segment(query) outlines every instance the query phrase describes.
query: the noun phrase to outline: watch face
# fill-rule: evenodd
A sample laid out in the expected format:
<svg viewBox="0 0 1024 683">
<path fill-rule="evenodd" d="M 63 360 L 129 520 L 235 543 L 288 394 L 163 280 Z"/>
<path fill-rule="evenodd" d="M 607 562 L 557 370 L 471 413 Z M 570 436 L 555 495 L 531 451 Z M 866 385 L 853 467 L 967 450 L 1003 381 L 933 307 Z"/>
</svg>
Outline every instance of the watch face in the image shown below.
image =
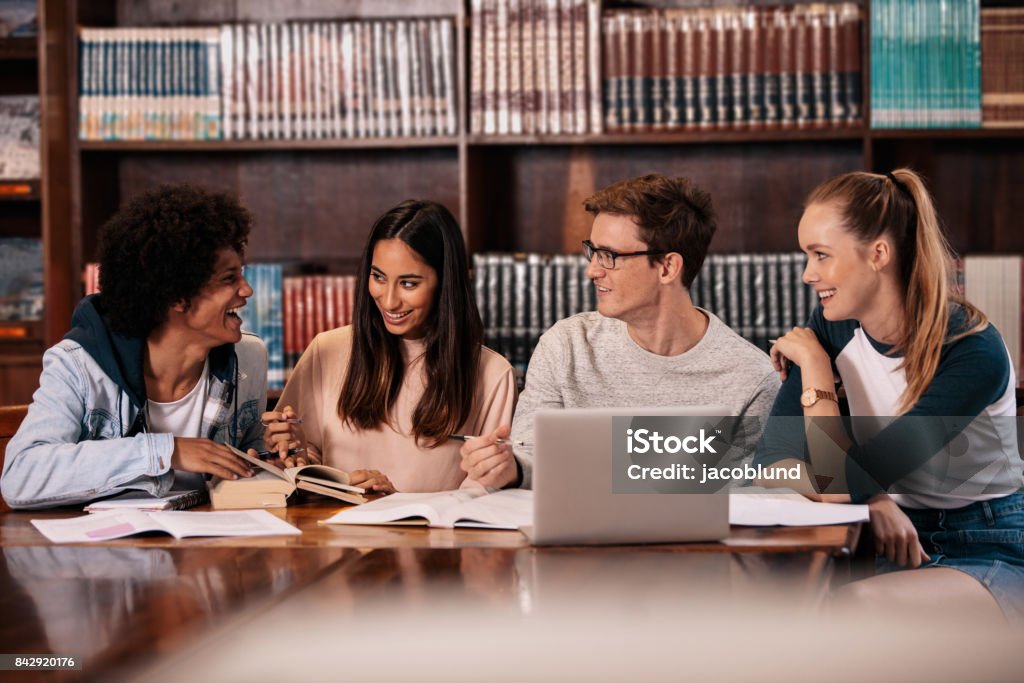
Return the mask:
<svg viewBox="0 0 1024 683">
<path fill-rule="evenodd" d="M 800 402 L 805 407 L 809 407 L 813 406 L 817 398 L 815 390 L 812 388 L 804 391 L 801 395 Z"/>
</svg>

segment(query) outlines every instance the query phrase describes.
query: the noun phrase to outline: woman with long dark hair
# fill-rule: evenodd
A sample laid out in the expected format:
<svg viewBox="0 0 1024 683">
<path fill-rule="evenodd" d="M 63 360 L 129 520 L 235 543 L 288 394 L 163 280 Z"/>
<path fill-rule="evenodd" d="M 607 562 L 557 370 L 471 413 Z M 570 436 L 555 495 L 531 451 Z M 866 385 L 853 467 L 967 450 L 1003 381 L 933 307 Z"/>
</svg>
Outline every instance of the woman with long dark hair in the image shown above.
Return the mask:
<svg viewBox="0 0 1024 683">
<path fill-rule="evenodd" d="M 844 596 L 873 609 L 999 619 L 1000 610 L 1009 620 L 1024 624 L 1024 477 L 1017 444 L 1014 370 L 1005 343 L 984 315 L 956 292 L 951 252 L 939 225 L 933 202 L 920 176 L 906 168 L 885 174 L 849 173 L 822 184 L 811 194 L 799 226 L 800 247 L 809 255 L 803 280 L 816 289 L 821 303 L 805 328 L 797 328 L 779 339 L 770 354 L 784 380 L 771 415 L 821 418 L 806 439 L 812 469 L 827 449 L 838 446 L 848 458 L 836 476 L 846 477 L 850 493 L 867 501 L 880 574 L 848 585 Z M 803 456 L 802 426 L 783 430 L 770 420 L 758 458 L 766 460 Z M 826 419 L 840 416 L 835 377 L 840 377 L 849 404 L 850 422 Z"/>
<path fill-rule="evenodd" d="M 318 335 L 302 355 L 279 401 L 282 410 L 264 414 L 266 446 L 284 454 L 287 448 L 304 449 L 295 460 L 319 461 L 349 471 L 352 483 L 377 491 L 434 491 L 458 488 L 467 477 L 460 468 L 459 443 L 448 439 L 453 434 L 483 435 L 511 422 L 516 395 L 513 369 L 502 356 L 482 346 L 482 325 L 469 280 L 468 260 L 459 225 L 446 207 L 431 201 L 407 200 L 384 214 L 374 225 L 361 260 L 355 296 L 353 324 Z"/>
</svg>

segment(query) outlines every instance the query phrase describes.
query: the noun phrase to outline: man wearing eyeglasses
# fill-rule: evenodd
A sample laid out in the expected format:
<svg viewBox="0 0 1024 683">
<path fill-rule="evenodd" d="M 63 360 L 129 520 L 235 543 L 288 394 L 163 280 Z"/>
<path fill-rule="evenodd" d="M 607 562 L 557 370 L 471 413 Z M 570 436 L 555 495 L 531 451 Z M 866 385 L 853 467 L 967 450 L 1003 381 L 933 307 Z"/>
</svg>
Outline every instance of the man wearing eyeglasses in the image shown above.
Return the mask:
<svg viewBox="0 0 1024 683">
<path fill-rule="evenodd" d="M 461 451 L 463 468 L 477 481 L 489 487 L 530 486 L 533 455 L 533 415 L 543 409 L 581 407 L 639 407 L 725 405 L 736 416 L 768 416 L 780 383 L 767 354 L 740 337 L 714 315 L 693 305 L 689 290 L 703 263 L 716 227 L 710 196 L 687 179 L 653 174 L 618 182 L 594 194 L 584 202 L 585 209 L 594 216 L 590 237 L 583 242 L 584 255 L 590 260 L 586 273 L 596 288 L 598 309 L 559 321 L 542 336 L 530 360 L 525 389 L 518 403 L 512 426 L 466 442 Z M 751 452 L 759 434 L 750 434 L 733 443 L 743 452 Z"/>
</svg>

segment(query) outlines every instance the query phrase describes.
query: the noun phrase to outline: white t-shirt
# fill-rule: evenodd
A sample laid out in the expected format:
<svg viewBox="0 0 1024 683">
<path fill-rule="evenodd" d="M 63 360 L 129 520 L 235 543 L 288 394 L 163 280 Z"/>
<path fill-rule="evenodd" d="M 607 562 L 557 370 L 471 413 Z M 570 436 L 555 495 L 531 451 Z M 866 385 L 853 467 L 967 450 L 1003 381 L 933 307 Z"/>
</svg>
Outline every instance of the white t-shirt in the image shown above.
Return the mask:
<svg viewBox="0 0 1024 683">
<path fill-rule="evenodd" d="M 185 396 L 175 401 L 163 403 L 151 400 L 147 400 L 147 418 L 149 431 L 155 433 L 170 433 L 177 437 L 201 438 L 203 415 L 207 402 L 209 390 L 209 360 L 207 359 L 197 383 Z M 202 474 L 175 470 L 175 489 L 202 487 Z"/>
</svg>

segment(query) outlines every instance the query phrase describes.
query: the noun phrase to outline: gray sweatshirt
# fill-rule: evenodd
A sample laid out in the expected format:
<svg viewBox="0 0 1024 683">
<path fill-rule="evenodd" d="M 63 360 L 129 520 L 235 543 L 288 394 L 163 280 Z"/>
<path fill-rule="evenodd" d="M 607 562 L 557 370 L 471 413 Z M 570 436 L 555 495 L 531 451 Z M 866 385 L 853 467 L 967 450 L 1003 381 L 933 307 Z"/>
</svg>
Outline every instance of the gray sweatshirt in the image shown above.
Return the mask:
<svg viewBox="0 0 1024 683">
<path fill-rule="evenodd" d="M 542 336 L 530 360 L 525 389 L 518 402 L 512 427 L 511 439 L 525 443 L 514 450 L 523 471 L 522 487 L 531 488 L 534 441 L 534 414 L 541 410 L 581 407 L 725 406 L 736 416 L 768 416 L 780 384 L 767 354 L 742 338 L 711 313 L 703 311 L 709 319 L 709 326 L 703 338 L 691 349 L 677 356 L 661 356 L 642 349 L 629 337 L 625 323 L 594 312 L 581 313 L 558 322 Z M 756 432 L 745 439 L 750 443 L 735 443 L 751 453 L 760 435 Z"/>
</svg>

